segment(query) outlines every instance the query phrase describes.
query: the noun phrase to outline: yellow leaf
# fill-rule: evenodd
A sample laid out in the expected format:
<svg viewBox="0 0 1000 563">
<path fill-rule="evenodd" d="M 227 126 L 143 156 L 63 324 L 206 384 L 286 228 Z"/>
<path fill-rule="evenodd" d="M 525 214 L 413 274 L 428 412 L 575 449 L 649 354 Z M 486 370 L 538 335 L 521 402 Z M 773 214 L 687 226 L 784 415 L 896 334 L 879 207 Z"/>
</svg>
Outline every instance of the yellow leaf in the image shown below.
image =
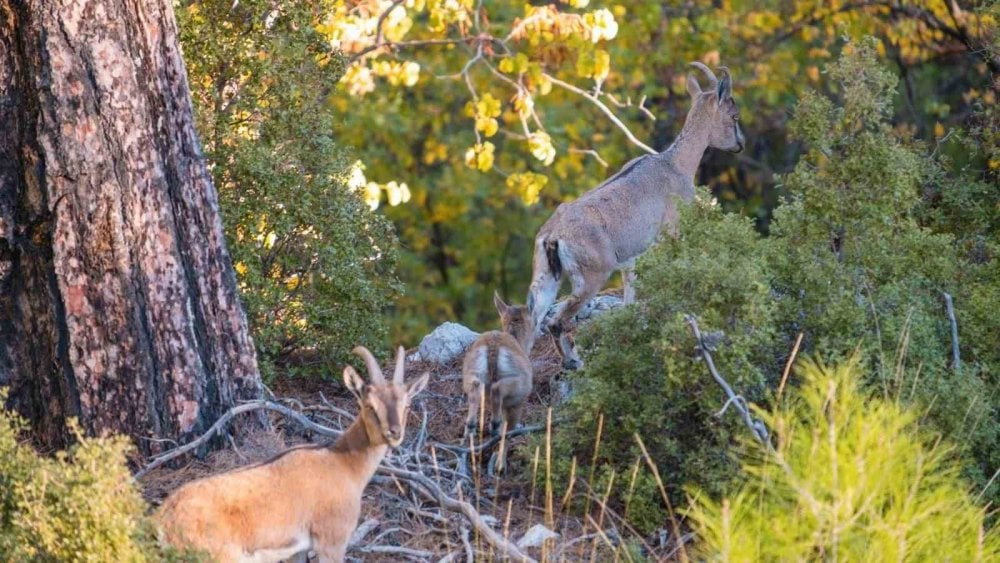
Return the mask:
<svg viewBox="0 0 1000 563">
<path fill-rule="evenodd" d="M 364 200 L 369 206 L 371 210 L 377 209 L 380 203 L 381 186 L 374 182 L 369 182 L 365 187 Z"/>
<path fill-rule="evenodd" d="M 241 261 L 234 264 L 234 268 L 237 273 L 241 276 L 246 276 L 248 269 L 245 263 Z"/>
<path fill-rule="evenodd" d="M 600 83 L 604 81 L 608 75 L 610 70 L 610 54 L 606 51 L 602 49 L 597 49 L 594 54 L 594 63 L 592 76 L 596 82 Z"/>
</svg>

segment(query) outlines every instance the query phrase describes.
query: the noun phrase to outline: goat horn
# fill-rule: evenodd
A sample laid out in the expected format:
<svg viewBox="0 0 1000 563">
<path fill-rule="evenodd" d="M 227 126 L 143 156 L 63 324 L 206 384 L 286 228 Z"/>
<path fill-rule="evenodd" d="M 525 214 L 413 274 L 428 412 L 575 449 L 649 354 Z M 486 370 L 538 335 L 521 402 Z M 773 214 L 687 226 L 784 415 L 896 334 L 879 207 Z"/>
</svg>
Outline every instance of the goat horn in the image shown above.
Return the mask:
<svg viewBox="0 0 1000 563">
<path fill-rule="evenodd" d="M 710 68 L 700 62 L 697 61 L 689 63 L 689 65 L 700 70 L 705 74 L 708 79 L 710 83 L 710 87 L 713 91 L 717 86 L 718 82 L 717 78 Z"/>
<path fill-rule="evenodd" d="M 377 361 L 369 350 L 363 346 L 357 346 L 351 351 L 355 354 L 362 358 L 364 361 L 372 381 L 375 384 L 381 385 L 385 383 L 385 380 L 380 367 Z"/>
<path fill-rule="evenodd" d="M 398 349 L 395 369 L 394 374 L 394 382 L 402 386 L 404 375 L 405 350 L 403 346 L 399 346 Z"/>
</svg>

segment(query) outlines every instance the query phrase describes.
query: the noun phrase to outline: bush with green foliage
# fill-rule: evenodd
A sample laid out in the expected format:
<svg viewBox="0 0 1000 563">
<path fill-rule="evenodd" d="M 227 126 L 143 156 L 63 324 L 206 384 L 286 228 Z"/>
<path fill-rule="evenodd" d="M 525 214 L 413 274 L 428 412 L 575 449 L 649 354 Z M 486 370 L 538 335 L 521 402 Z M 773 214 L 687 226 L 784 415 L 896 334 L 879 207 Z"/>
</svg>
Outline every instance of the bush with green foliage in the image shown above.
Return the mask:
<svg viewBox="0 0 1000 563">
<path fill-rule="evenodd" d="M 601 318 L 579 335 L 586 368 L 575 376 L 577 392 L 563 409 L 568 421 L 556 437 L 557 449 L 566 459 L 575 454 L 584 469 L 602 475 L 627 473 L 637 455 L 633 433 L 640 432 L 677 503 L 684 485 L 692 483 L 716 497 L 742 475 L 732 453 L 742 447 L 732 436 L 746 434 L 732 411 L 715 417 L 726 401 L 703 365 L 694 360 L 694 339 L 682 319 L 684 313 L 697 314 L 703 332 L 722 330 L 726 335 L 715 355 L 720 370 L 749 402 L 768 403 L 798 333 L 803 333 L 802 351 L 838 361 L 860 354 L 870 389 L 918 405 L 931 425 L 955 443 L 967 462 L 962 472 L 982 487 L 1000 464 L 1000 416 L 992 398 L 999 392 L 1000 344 L 995 308 L 1000 289 L 996 241 L 984 243 L 988 250 L 975 256 L 968 251 L 968 241 L 993 237 L 991 212 L 983 209 L 971 224 L 962 221 L 965 206 L 974 216 L 981 185 L 943 203 L 923 199 L 928 190 L 974 182 L 927 155 L 930 151 L 888 124 L 897 79 L 877 62 L 873 41 L 845 45 L 843 56 L 827 70 L 837 91 L 806 94 L 796 109 L 792 129 L 808 149 L 792 173 L 780 179 L 788 197 L 775 213 L 769 236 L 758 236 L 747 221 L 701 203 L 681 209 L 680 238 L 667 237 L 639 260 L 638 304 Z M 953 296 L 960 329 L 961 366 L 953 365 L 951 329 L 942 294 Z M 601 412 L 608 423 L 595 468 L 587 468 L 593 453 L 594 421 Z M 647 528 L 664 525 L 662 505 L 637 524 Z M 1000 501 L 1000 488 L 993 484 L 983 499 Z M 617 502 L 624 505 L 625 491 L 617 491 Z"/>
<path fill-rule="evenodd" d="M 326 97 L 344 72 L 344 60 L 314 28 L 324 15 L 322 3 L 295 1 L 277 5 L 266 0 L 178 2 L 177 13 L 196 116 L 196 122 L 219 194 L 227 238 L 265 378 L 279 366 L 290 372 L 326 373 L 332 364 L 345 360 L 350 349 L 359 344 L 380 349 L 388 331 L 382 314 L 400 288 L 395 276 L 396 240 L 389 222 L 370 210 L 355 189 L 348 188 L 350 165 L 333 132 L 341 118 Z"/>
<path fill-rule="evenodd" d="M 863 388 L 863 378 L 856 363 L 847 362 L 833 369 L 805 362 L 795 371 L 802 385 L 793 392 L 794 397 L 762 416 L 773 432 L 774 452 L 769 452 L 758 443 L 747 444 L 752 454 L 745 468 L 749 479 L 720 503 L 704 491 L 694 491 L 688 516 L 699 537 L 697 559 L 709 561 L 801 561 L 818 559 L 838 561 L 987 561 L 1000 559 L 1000 532 L 986 529 L 985 512 L 960 476 L 960 467 L 952 448 L 918 424 L 918 411 L 901 406 L 901 396 L 869 398 Z"/>
<path fill-rule="evenodd" d="M 19 441 L 26 424 L 17 416 L 0 409 L 0 559 L 7 561 L 142 561 L 159 558 L 151 526 L 144 516 L 146 506 L 134 484 L 125 462 L 129 444 L 124 438 L 88 438 L 78 433 L 78 443 L 67 452 L 60 452 L 53 458 L 40 456 L 30 446 Z"/>
<path fill-rule="evenodd" d="M 572 456 L 585 465 L 596 459 L 599 489 L 603 488 L 613 469 L 619 477 L 618 499 L 626 498 L 630 480 L 623 477 L 640 454 L 633 434 L 640 433 L 653 459 L 677 483 L 696 482 L 719 494 L 737 469 L 726 452 L 732 435 L 744 432 L 733 418 L 713 416 L 726 399 L 711 378 L 696 376 L 706 369 L 697 360 L 694 340 L 683 314 L 698 311 L 701 324 L 725 331 L 727 354 L 719 355 L 719 368 L 735 377 L 732 382 L 751 400 L 762 400 L 774 362 L 771 323 L 774 307 L 758 237 L 749 218 L 724 213 L 702 193 L 705 202 L 686 208 L 681 215 L 680 238 L 667 238 L 641 262 L 638 288 L 640 305 L 610 312 L 582 331 L 578 343 L 587 353 L 585 370 L 575 378 L 573 395 L 563 409 L 567 419 L 556 436 L 557 458 L 568 468 Z M 642 510 L 633 503 L 628 509 L 633 521 L 645 527 L 662 523 L 664 514 L 654 482 L 647 478 L 631 499 L 648 499 Z M 605 416 L 600 450 L 594 458 L 593 447 L 599 413 Z"/>
</svg>

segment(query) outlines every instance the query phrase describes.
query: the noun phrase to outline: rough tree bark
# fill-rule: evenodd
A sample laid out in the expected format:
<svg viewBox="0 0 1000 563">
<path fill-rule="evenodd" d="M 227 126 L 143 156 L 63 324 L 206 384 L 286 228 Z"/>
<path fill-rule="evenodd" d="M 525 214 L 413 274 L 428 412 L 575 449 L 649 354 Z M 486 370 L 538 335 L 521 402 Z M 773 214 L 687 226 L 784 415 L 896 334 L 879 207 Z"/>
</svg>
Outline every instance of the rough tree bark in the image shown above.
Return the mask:
<svg viewBox="0 0 1000 563">
<path fill-rule="evenodd" d="M 144 453 L 156 451 L 156 438 L 179 438 L 200 433 L 238 400 L 258 398 L 261 388 L 255 355 L 224 239 L 217 198 L 198 145 L 171 0 L 0 0 L 0 386 L 9 386 L 9 403 L 30 420 L 41 444 L 58 448 L 67 442 L 65 419 L 76 416 L 88 433 L 111 431 L 131 435 Z"/>
</svg>

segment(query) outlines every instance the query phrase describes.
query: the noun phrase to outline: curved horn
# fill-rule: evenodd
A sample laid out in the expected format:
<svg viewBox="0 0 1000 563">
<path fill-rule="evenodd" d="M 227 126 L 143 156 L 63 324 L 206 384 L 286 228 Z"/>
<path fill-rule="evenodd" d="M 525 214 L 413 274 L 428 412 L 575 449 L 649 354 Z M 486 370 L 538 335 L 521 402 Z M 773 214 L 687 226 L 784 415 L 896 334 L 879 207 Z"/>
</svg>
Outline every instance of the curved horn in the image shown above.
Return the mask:
<svg viewBox="0 0 1000 563">
<path fill-rule="evenodd" d="M 351 351 L 355 354 L 362 358 L 364 361 L 372 381 L 375 384 L 381 385 L 385 383 L 385 380 L 380 367 L 377 361 L 369 350 L 363 346 L 357 346 Z"/>
<path fill-rule="evenodd" d="M 717 86 L 718 82 L 717 78 L 710 68 L 700 62 L 696 61 L 689 63 L 689 66 L 696 68 L 702 71 L 703 75 L 704 73 L 708 79 L 710 84 L 710 87 L 713 91 Z"/>
<path fill-rule="evenodd" d="M 405 351 L 404 347 L 400 345 L 398 348 L 396 363 L 394 374 L 394 383 L 401 385 L 403 384 L 404 374 Z"/>
</svg>

